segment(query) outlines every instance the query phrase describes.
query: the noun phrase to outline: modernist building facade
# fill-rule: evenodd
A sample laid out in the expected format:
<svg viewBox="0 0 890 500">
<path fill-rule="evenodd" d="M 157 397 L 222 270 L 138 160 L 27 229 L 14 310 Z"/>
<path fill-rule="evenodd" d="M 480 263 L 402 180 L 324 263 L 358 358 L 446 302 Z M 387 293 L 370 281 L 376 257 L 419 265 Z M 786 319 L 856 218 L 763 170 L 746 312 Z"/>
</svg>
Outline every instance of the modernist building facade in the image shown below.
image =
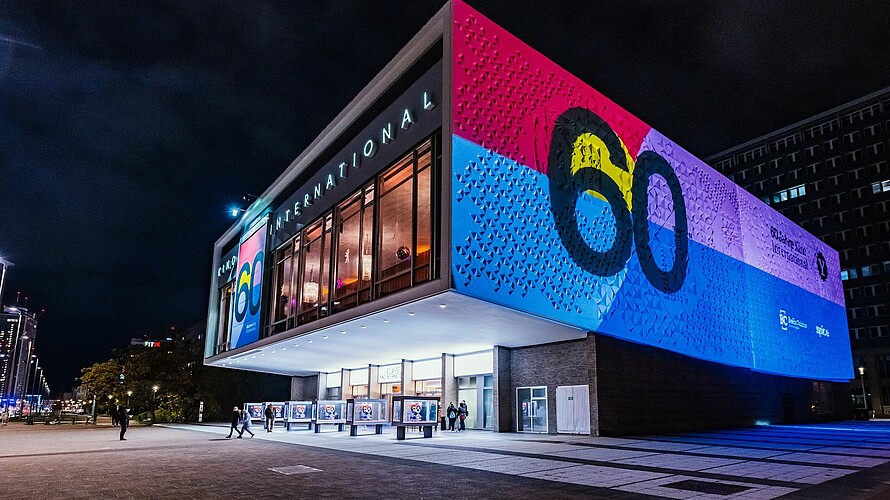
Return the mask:
<svg viewBox="0 0 890 500">
<path fill-rule="evenodd" d="M 0 315 L 0 393 L 0 408 L 12 407 L 14 413 L 20 411 L 28 398 L 30 391 L 44 393 L 43 388 L 35 385 L 37 362 L 34 344 L 36 339 L 37 323 L 35 315 L 23 307 L 5 307 Z"/>
<path fill-rule="evenodd" d="M 890 319 L 887 312 L 890 289 L 890 155 L 890 87 L 881 90 L 734 147 L 713 156 L 708 161 L 748 191 L 824 241 L 839 252 L 848 316 L 854 366 L 858 380 L 850 387 L 857 404 L 890 416 Z"/>
<path fill-rule="evenodd" d="M 448 3 L 215 244 L 205 364 L 291 375 L 293 399 L 437 395 L 444 403 L 466 400 L 471 410 L 468 426 L 503 431 L 614 434 L 837 418 L 850 414 L 848 381 L 853 375 L 838 257 L 835 251 L 465 4 Z"/>
</svg>

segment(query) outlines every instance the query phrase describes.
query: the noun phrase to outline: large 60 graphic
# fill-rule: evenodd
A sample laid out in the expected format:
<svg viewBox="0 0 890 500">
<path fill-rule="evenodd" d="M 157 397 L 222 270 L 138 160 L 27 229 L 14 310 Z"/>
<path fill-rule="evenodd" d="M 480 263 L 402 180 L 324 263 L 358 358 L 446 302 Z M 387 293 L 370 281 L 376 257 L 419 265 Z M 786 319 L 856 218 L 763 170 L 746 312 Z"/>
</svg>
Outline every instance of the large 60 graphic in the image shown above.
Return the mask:
<svg viewBox="0 0 890 500">
<path fill-rule="evenodd" d="M 599 276 L 615 275 L 625 268 L 632 250 L 632 242 L 636 243 L 637 255 L 646 278 L 654 287 L 666 293 L 677 292 L 682 286 L 686 278 L 688 255 L 688 225 L 685 202 L 678 177 L 668 162 L 660 155 L 652 151 L 645 151 L 638 156 L 630 181 L 630 207 L 621 186 L 603 168 L 606 161 L 622 175 L 631 176 L 630 160 L 618 136 L 604 120 L 588 109 L 572 108 L 560 115 L 556 120 L 548 158 L 548 173 L 552 208 L 557 231 L 563 244 L 576 264 L 589 273 Z M 674 259 L 670 270 L 662 270 L 653 258 L 648 219 L 648 189 L 650 178 L 657 174 L 665 180 L 670 191 L 674 217 Z M 608 202 L 615 220 L 615 237 L 609 250 L 600 251 L 590 247 L 580 232 L 576 207 L 579 197 L 588 190 L 597 193 Z M 609 157 L 600 151 L 598 165 L 578 165 L 577 148 L 580 138 L 591 137 L 604 147 Z"/>
<path fill-rule="evenodd" d="M 239 269 L 235 305 L 235 320 L 239 323 L 243 322 L 247 316 L 255 317 L 260 313 L 261 297 L 261 284 L 263 270 L 264 252 L 260 251 L 256 255 L 252 263 L 247 262 Z"/>
</svg>

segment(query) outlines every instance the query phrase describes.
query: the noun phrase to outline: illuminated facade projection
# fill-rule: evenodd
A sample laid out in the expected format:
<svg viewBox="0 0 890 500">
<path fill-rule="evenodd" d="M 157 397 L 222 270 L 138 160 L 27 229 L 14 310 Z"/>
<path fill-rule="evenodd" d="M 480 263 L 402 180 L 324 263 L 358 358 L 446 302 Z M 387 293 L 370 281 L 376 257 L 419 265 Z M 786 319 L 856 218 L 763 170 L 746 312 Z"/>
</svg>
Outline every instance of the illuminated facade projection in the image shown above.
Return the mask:
<svg viewBox="0 0 890 500">
<path fill-rule="evenodd" d="M 847 385 L 853 373 L 837 253 L 675 144 L 465 4 L 452 1 L 415 37 L 216 244 L 207 347 L 206 364 L 292 375 L 292 400 L 440 396 L 443 407 L 466 400 L 469 427 L 502 431 L 587 433 L 603 435 L 846 418 L 851 414 Z"/>
</svg>

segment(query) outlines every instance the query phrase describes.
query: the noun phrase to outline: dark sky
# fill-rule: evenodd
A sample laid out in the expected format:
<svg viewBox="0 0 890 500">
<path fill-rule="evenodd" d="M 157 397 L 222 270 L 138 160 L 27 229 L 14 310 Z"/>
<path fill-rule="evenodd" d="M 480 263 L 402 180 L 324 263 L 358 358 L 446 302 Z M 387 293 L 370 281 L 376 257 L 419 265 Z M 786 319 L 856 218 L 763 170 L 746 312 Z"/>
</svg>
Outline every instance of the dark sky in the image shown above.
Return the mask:
<svg viewBox="0 0 890 500">
<path fill-rule="evenodd" d="M 206 315 L 212 243 L 231 223 L 226 208 L 246 193 L 260 194 L 443 4 L 439 1 L 181 2 L 5 0 L 0 11 L 0 255 L 14 262 L 3 303 L 14 302 L 17 290 L 30 297 L 29 307 L 47 309 L 38 329 L 38 351 L 53 389 L 70 387 L 80 368 L 107 358 L 112 348 L 126 345 L 130 337 L 193 324 Z M 682 2 L 676 1 L 530 2 L 470 0 L 470 4 L 700 158 L 890 85 L 890 5 L 885 2 Z"/>
</svg>

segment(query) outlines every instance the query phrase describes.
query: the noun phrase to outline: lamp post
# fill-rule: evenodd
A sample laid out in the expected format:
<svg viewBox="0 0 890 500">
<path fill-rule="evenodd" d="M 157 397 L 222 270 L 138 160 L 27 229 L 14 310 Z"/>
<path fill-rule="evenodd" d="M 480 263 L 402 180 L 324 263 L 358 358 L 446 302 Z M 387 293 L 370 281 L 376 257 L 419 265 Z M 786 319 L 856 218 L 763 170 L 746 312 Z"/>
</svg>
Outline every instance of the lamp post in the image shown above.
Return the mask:
<svg viewBox="0 0 890 500">
<path fill-rule="evenodd" d="M 111 414 L 111 402 L 114 396 L 109 394 L 108 397 L 108 407 L 109 417 Z"/>
<path fill-rule="evenodd" d="M 158 389 L 159 391 L 159 386 L 155 384 L 152 388 L 153 392 L 152 401 L 152 413 L 151 417 L 152 419 L 152 423 L 154 423 L 156 419 L 155 417 L 156 401 L 156 396 Z"/>
<path fill-rule="evenodd" d="M 132 390 L 128 390 L 127 393 L 128 398 L 127 399 L 127 408 L 131 407 L 130 406 L 130 397 L 131 397 L 133 392 Z"/>
<path fill-rule="evenodd" d="M 864 377 L 865 367 L 859 367 L 858 369 L 860 376 L 861 385 L 863 398 L 863 410 L 867 410 L 867 397 L 865 388 L 864 383 Z"/>
</svg>

